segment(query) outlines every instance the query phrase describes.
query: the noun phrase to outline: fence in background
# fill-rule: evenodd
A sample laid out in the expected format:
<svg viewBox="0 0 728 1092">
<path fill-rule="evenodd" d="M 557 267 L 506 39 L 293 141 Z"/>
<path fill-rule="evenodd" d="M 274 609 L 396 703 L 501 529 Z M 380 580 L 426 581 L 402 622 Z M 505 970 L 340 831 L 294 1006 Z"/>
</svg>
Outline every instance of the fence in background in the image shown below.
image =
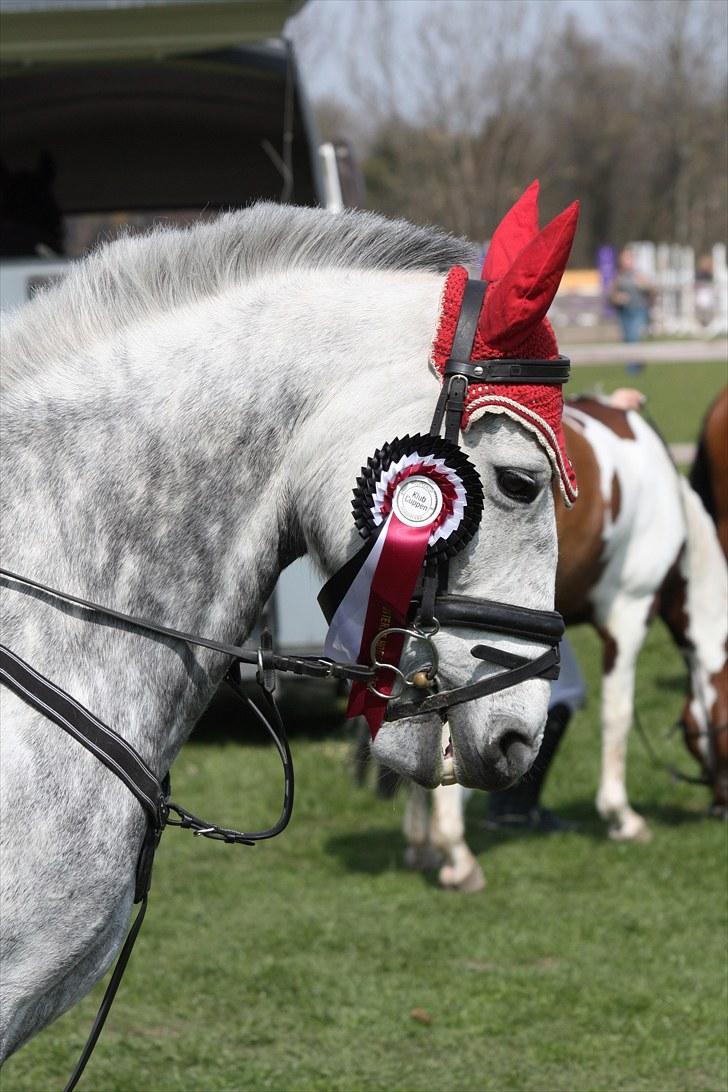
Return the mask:
<svg viewBox="0 0 728 1092">
<path fill-rule="evenodd" d="M 656 244 L 649 242 L 635 242 L 629 245 L 635 255 L 636 267 L 653 286 L 656 298 L 651 313 L 651 329 L 654 334 L 713 337 L 728 334 L 728 268 L 725 243 L 714 244 L 710 255 L 705 255 L 696 263 L 695 253 L 692 247 L 673 244 Z"/>
</svg>

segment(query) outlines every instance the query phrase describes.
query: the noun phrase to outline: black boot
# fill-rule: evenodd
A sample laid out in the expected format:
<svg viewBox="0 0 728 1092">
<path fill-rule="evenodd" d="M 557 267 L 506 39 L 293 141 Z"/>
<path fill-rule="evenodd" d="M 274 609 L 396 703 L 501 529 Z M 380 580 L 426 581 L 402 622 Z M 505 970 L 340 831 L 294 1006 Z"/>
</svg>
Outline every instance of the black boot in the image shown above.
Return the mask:
<svg viewBox="0 0 728 1092">
<path fill-rule="evenodd" d="M 531 768 L 523 778 L 508 790 L 490 792 L 489 812 L 485 822 L 486 829 L 493 830 L 519 829 L 548 833 L 575 829 L 574 824 L 567 822 L 541 806 L 539 802 L 548 771 L 572 714 L 570 708 L 564 704 L 558 704 L 550 708 L 539 753 Z"/>
</svg>

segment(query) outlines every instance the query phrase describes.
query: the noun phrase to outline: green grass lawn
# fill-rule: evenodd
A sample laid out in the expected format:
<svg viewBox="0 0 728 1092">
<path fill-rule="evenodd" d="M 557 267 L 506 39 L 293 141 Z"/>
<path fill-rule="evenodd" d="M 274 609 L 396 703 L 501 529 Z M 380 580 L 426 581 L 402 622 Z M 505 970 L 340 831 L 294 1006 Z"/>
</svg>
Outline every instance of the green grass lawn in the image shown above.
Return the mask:
<svg viewBox="0 0 728 1092">
<path fill-rule="evenodd" d="M 401 797 L 388 804 L 351 785 L 348 738 L 335 716 L 317 739 L 313 732 L 293 738 L 298 787 L 294 824 L 280 839 L 253 850 L 212 843 L 173 829 L 165 833 L 158 857 L 148 917 L 104 1034 L 80 1087 L 87 1090 L 327 1090 L 466 1090 L 720 1092 L 726 1088 L 726 827 L 703 817 L 708 795 L 702 788 L 676 784 L 651 766 L 636 738 L 632 741 L 629 782 L 633 802 L 647 816 L 656 837 L 649 845 L 610 844 L 592 808 L 598 769 L 598 647 L 590 629 L 574 630 L 576 647 L 590 683 L 591 700 L 569 729 L 544 801 L 582 824 L 580 832 L 548 837 L 487 835 L 481 828 L 486 798 L 477 794 L 470 803 L 470 837 L 488 877 L 487 891 L 465 897 L 437 890 L 433 877 L 408 873 L 402 868 Z M 174 770 L 174 796 L 191 809 L 229 823 L 247 825 L 272 819 L 279 804 L 279 770 L 270 749 L 207 737 L 188 744 Z M 5 1065 L 2 1089 L 41 1092 L 62 1088 L 89 1028 L 100 995 L 99 988 Z M 641 720 L 664 756 L 693 772 L 679 739 L 665 737 L 680 708 L 684 669 L 661 628 L 654 628 L 641 659 L 638 692 Z M 425 1009 L 432 1022 L 414 1020 L 412 1009 Z M 301 705 L 301 691 L 288 710 L 294 717 Z"/>
<path fill-rule="evenodd" d="M 568 385 L 565 389 L 567 397 L 579 393 L 600 391 L 605 394 L 624 386 L 635 387 L 647 395 L 647 410 L 668 442 L 691 442 L 697 439 L 705 412 L 717 393 L 728 381 L 728 364 L 719 361 L 681 363 L 650 363 L 638 374 L 629 374 L 622 365 L 589 365 L 573 367 Z"/>
</svg>

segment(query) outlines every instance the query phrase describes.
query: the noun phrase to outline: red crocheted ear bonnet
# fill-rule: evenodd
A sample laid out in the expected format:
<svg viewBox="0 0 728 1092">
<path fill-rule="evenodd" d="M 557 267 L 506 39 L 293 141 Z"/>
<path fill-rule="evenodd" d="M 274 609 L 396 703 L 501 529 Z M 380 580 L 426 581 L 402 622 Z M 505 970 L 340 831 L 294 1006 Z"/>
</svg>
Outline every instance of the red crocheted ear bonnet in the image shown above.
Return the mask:
<svg viewBox="0 0 728 1092">
<path fill-rule="evenodd" d="M 540 231 L 538 224 L 538 181 L 534 181 L 499 224 L 494 234 L 482 269 L 482 278 L 489 282 L 480 316 L 471 359 L 512 357 L 547 360 L 559 357 L 555 334 L 546 316 L 564 272 L 575 233 L 579 208 L 576 201 Z M 485 413 L 506 413 L 534 432 L 550 457 L 566 505 L 571 506 L 578 494 L 575 473 L 566 453 L 562 422 L 563 398 L 561 386 L 486 384 L 469 385 L 462 425 L 464 431 Z M 445 281 L 438 329 L 433 343 L 431 364 L 442 377 L 451 349 L 469 273 L 458 265 L 450 270 Z"/>
</svg>

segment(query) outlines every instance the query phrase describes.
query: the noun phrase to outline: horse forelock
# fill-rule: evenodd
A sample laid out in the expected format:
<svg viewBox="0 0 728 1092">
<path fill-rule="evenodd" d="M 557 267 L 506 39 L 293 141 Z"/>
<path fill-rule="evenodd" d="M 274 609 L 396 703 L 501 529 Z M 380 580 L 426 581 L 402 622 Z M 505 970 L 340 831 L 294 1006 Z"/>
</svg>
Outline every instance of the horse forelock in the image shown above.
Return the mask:
<svg viewBox="0 0 728 1092">
<path fill-rule="evenodd" d="M 143 234 L 127 234 L 103 246 L 73 265 L 64 280 L 42 292 L 4 324 L 3 339 L 4 376 L 6 381 L 41 370 L 44 366 L 73 355 L 140 322 L 203 300 L 261 276 L 299 269 L 350 268 L 359 269 L 446 272 L 453 264 L 474 262 L 476 248 L 467 241 L 431 227 L 418 227 L 404 220 L 391 220 L 374 213 L 349 210 L 335 216 L 322 209 L 259 203 L 244 210 L 233 212 L 184 228 L 158 226 Z"/>
</svg>

